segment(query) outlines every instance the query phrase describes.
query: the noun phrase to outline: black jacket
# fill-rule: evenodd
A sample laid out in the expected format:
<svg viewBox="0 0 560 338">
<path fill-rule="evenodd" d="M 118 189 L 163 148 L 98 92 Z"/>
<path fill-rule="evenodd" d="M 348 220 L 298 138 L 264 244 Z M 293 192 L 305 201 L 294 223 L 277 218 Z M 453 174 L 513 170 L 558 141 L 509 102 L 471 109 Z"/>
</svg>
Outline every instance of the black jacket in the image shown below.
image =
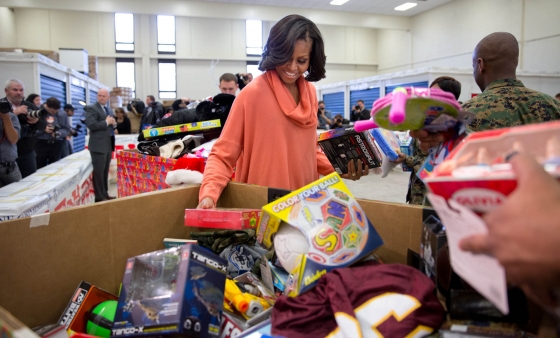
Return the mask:
<svg viewBox="0 0 560 338">
<path fill-rule="evenodd" d="M 363 109 L 361 112 L 357 113 L 356 111 L 352 110 L 350 114 L 350 120 L 353 122 L 363 120 L 368 120 L 371 118 L 370 114 L 371 116 L 370 110 L 366 109 Z"/>
</svg>

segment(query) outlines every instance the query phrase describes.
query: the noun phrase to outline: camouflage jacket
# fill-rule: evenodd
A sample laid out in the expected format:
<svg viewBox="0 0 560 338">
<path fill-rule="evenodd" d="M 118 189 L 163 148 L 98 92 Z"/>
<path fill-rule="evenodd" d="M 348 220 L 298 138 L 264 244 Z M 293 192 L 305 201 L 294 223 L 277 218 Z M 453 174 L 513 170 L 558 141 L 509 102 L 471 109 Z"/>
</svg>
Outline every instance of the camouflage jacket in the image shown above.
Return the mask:
<svg viewBox="0 0 560 338">
<path fill-rule="evenodd" d="M 560 102 L 548 95 L 525 87 L 521 81 L 514 79 L 503 79 L 491 83 L 484 91 L 484 92 L 463 104 L 462 109 L 476 114 L 475 119 L 471 122 L 470 127 L 473 131 L 482 131 L 527 124 L 544 122 L 556 120 L 560 120 Z"/>
<path fill-rule="evenodd" d="M 417 177 L 416 174 L 420 169 L 420 168 L 425 161 L 428 155 L 420 149 L 418 140 L 414 138 L 414 148 L 412 156 L 407 156 L 404 162 L 405 165 L 413 169 L 409 182 L 407 197 L 407 201 L 409 204 L 430 206 L 429 200 L 426 197 L 427 189 L 422 180 Z"/>
</svg>

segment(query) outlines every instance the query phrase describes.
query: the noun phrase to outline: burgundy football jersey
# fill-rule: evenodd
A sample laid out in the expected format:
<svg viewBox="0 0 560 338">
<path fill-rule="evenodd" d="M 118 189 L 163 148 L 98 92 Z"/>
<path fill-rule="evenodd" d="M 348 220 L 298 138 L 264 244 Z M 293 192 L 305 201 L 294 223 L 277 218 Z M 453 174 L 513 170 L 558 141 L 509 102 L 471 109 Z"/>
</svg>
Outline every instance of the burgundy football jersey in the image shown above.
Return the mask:
<svg viewBox="0 0 560 338">
<path fill-rule="evenodd" d="M 283 296 L 278 299 L 273 309 L 272 320 L 272 333 L 290 338 L 331 337 L 345 337 L 349 338 L 362 337 L 423 337 L 438 329 L 444 320 L 444 310 L 437 298 L 433 282 L 418 270 L 404 265 L 396 264 L 376 264 L 368 263 L 357 266 L 333 270 L 322 277 L 315 288 L 295 298 L 291 298 Z"/>
</svg>

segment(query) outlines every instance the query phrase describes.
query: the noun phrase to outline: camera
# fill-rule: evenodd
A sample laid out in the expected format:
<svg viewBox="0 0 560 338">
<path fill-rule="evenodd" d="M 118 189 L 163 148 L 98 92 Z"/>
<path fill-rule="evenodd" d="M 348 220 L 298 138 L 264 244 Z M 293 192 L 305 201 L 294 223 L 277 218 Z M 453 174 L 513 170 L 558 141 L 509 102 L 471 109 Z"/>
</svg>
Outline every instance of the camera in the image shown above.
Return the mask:
<svg viewBox="0 0 560 338">
<path fill-rule="evenodd" d="M 45 118 L 48 114 L 48 112 L 44 110 L 32 110 L 27 112 L 27 116 L 33 118 Z"/>
<path fill-rule="evenodd" d="M 77 124 L 75 127 L 70 129 L 70 133 L 69 134 L 73 137 L 78 136 L 80 134 L 82 126 L 81 124 Z"/>
<path fill-rule="evenodd" d="M 1 101 L 0 99 L 0 113 L 2 114 L 6 114 L 12 111 L 12 107 L 10 103 L 6 99 L 2 99 Z"/>
<path fill-rule="evenodd" d="M 52 144 L 56 141 L 55 140 L 60 138 L 61 136 L 60 131 L 59 133 L 60 128 L 59 126 L 50 124 L 46 126 L 54 128 L 52 135 L 54 137 L 51 139 L 49 139 L 47 143 Z"/>
</svg>

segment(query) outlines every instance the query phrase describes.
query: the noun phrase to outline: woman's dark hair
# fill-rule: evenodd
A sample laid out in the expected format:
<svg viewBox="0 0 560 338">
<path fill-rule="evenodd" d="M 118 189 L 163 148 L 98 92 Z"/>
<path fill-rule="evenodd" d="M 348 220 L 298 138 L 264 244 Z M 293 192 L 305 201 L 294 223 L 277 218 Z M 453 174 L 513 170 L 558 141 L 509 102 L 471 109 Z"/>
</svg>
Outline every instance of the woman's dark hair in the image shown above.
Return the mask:
<svg viewBox="0 0 560 338">
<path fill-rule="evenodd" d="M 293 54 L 295 45 L 298 40 L 310 41 L 312 44 L 309 63 L 308 73 L 305 79 L 311 82 L 315 82 L 325 78 L 325 69 L 326 57 L 324 51 L 324 45 L 321 33 L 315 24 L 305 17 L 298 15 L 290 15 L 285 17 L 273 26 L 263 51 L 262 57 L 258 69 L 262 71 L 273 69 L 288 62 L 291 58 Z"/>
<path fill-rule="evenodd" d="M 457 101 L 461 93 L 461 83 L 455 79 L 451 77 L 446 76 L 442 76 L 435 79 L 430 85 L 430 87 L 431 87 L 437 84 L 443 91 L 452 93 L 455 97 Z"/>
<path fill-rule="evenodd" d="M 116 107 L 114 111 L 116 116 L 117 113 L 122 113 L 126 118 L 126 114 L 123 108 L 118 107 L 117 109 Z"/>
<path fill-rule="evenodd" d="M 36 99 L 34 98 L 41 96 L 37 94 L 30 94 L 25 101 L 32 103 L 34 103 L 32 102 Z"/>
</svg>

